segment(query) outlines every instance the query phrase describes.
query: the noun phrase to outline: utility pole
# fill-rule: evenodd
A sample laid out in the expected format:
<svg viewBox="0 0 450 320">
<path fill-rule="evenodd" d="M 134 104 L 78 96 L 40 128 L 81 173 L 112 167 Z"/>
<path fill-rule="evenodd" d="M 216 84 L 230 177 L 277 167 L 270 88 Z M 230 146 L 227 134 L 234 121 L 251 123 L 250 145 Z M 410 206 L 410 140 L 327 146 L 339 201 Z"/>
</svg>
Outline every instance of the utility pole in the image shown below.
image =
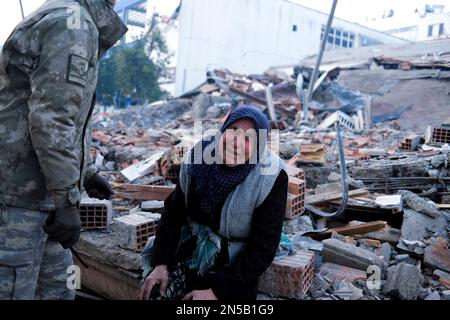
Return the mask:
<svg viewBox="0 0 450 320">
<path fill-rule="evenodd" d="M 306 99 L 304 103 L 303 110 L 303 120 L 307 123 L 308 121 L 309 105 L 312 100 L 315 84 L 317 80 L 321 63 L 322 63 L 323 56 L 326 46 L 328 39 L 329 32 L 331 28 L 335 13 L 338 2 L 338 0 L 333 0 L 333 4 L 328 20 L 327 24 L 322 41 L 318 57 L 315 68 L 311 77 L 307 94 Z"/>
<path fill-rule="evenodd" d="M 20 7 L 21 11 L 22 19 L 26 18 L 25 17 L 24 12 L 22 1 L 22 0 L 19 0 Z"/>
</svg>

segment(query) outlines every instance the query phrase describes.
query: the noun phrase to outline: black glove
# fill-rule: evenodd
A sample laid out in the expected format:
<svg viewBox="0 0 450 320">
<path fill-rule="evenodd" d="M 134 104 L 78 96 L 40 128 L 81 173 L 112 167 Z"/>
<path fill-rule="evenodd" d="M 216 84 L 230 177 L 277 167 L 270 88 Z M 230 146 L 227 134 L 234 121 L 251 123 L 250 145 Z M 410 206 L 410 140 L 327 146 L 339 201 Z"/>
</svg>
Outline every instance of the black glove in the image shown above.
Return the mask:
<svg viewBox="0 0 450 320">
<path fill-rule="evenodd" d="M 96 198 L 102 200 L 109 200 L 114 193 L 114 192 L 111 186 L 107 180 L 99 174 L 97 173 L 84 183 L 84 187 L 90 198 Z"/>
<path fill-rule="evenodd" d="M 44 230 L 49 236 L 48 240 L 60 243 L 64 249 L 72 248 L 78 241 L 80 237 L 81 231 L 81 222 L 78 209 L 77 207 L 71 207 L 65 208 L 56 209 L 56 211 L 51 213 L 44 226 Z"/>
</svg>

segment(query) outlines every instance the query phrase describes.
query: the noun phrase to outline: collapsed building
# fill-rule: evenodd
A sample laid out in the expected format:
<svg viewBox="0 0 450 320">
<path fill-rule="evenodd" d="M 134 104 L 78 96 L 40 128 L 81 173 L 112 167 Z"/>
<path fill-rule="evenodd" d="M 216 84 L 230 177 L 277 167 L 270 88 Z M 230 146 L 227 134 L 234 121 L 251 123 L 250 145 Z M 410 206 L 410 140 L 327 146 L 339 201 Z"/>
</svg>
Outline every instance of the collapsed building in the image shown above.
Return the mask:
<svg viewBox="0 0 450 320">
<path fill-rule="evenodd" d="M 202 121 L 204 129 L 218 129 L 228 113 L 239 104 L 252 104 L 267 112 L 278 135 L 271 146 L 289 165 L 289 193 L 282 238 L 275 260 L 261 278 L 259 287 L 260 299 L 353 300 L 417 299 L 430 300 L 450 299 L 450 145 L 450 52 L 446 51 L 449 40 L 428 43 L 394 45 L 361 49 L 357 52 L 344 50 L 326 53 L 306 122 L 297 122 L 296 115 L 303 110 L 302 96 L 311 76 L 314 58 L 304 60 L 299 65 L 268 70 L 265 74 L 239 75 L 227 70 L 218 70 L 208 73 L 208 80 L 193 90 L 174 99 L 118 111 L 97 112 L 94 118 L 92 155 L 97 165 L 114 184 L 116 192 L 113 201 L 100 201 L 84 198 L 81 205 L 81 216 L 84 230 L 77 246 L 77 263 L 83 271 L 82 286 L 86 291 L 109 299 L 136 299 L 140 288 L 141 266 L 140 252 L 150 237 L 154 236 L 160 217 L 164 212 L 164 201 L 174 189 L 183 157 L 201 137 L 193 133 L 195 121 Z M 332 128 L 337 124 L 341 126 L 348 179 L 348 198 L 343 189 L 336 132 Z M 341 207 L 344 201 L 347 205 L 342 213 L 329 217 L 315 214 L 316 210 L 331 212 Z"/>
</svg>

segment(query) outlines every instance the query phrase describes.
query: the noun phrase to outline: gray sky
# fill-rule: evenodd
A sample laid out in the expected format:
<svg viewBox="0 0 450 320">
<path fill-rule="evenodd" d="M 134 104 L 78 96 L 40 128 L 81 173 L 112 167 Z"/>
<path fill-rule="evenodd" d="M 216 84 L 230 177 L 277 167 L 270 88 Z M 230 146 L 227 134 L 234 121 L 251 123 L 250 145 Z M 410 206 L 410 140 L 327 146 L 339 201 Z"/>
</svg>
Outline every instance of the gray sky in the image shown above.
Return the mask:
<svg viewBox="0 0 450 320">
<path fill-rule="evenodd" d="M 356 22 L 363 23 L 366 17 L 380 16 L 384 10 L 394 9 L 397 12 L 406 14 L 413 11 L 416 7 L 424 5 L 426 3 L 433 4 L 442 4 L 446 5 L 447 9 L 450 9 L 450 0 L 431 0 L 427 1 L 421 0 L 375 0 L 340 0 L 336 15 L 341 18 Z M 2 9 L 0 12 L 0 43 L 2 45 L 15 26 L 21 19 L 19 0 L 2 0 Z M 307 6 L 320 11 L 329 12 L 333 0 L 290 0 L 293 2 Z M 176 7 L 180 0 L 152 0 L 159 11 L 165 14 L 170 14 Z M 45 1 L 43 0 L 22 0 L 23 2 L 26 15 L 30 13 Z"/>
</svg>

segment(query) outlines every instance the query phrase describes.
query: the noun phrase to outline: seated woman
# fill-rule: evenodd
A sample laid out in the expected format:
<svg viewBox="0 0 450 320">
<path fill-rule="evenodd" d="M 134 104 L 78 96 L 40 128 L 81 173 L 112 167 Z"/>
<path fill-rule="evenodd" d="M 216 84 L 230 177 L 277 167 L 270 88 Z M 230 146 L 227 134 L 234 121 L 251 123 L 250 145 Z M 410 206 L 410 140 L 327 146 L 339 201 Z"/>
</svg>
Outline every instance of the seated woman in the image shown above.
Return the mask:
<svg viewBox="0 0 450 320">
<path fill-rule="evenodd" d="M 150 238 L 143 255 L 145 271 L 141 295 L 141 299 L 229 300 L 255 300 L 259 278 L 272 262 L 275 256 L 280 240 L 288 193 L 288 177 L 285 163 L 267 147 L 269 124 L 266 117 L 259 109 L 249 106 L 242 106 L 232 111 L 217 136 L 209 141 L 205 140 L 195 146 L 185 159 L 181 167 L 180 180 L 175 190 L 165 202 L 165 211 L 162 216 L 155 238 Z M 216 161 L 207 160 L 209 154 Z"/>
</svg>

